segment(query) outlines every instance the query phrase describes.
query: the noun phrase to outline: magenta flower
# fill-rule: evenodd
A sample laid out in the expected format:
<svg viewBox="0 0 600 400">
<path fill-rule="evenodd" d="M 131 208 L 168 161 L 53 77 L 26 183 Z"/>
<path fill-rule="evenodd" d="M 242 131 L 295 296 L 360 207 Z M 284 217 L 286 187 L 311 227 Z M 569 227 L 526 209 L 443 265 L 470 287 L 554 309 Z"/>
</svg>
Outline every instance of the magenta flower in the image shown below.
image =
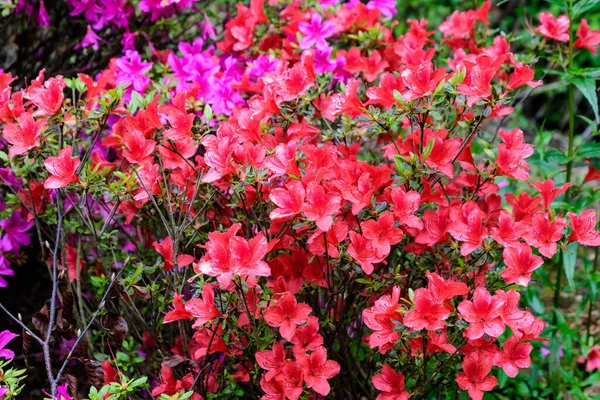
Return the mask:
<svg viewBox="0 0 600 400">
<path fill-rule="evenodd" d="M 1 276 L 14 276 L 14 271 L 9 268 L 10 262 L 5 258 L 4 254 L 0 253 L 0 288 L 4 288 L 8 286 L 8 282 Z"/>
<path fill-rule="evenodd" d="M 7 359 L 5 360 L 10 360 L 14 358 L 14 351 L 4 348 L 10 341 L 19 336 L 18 334 L 15 334 L 7 330 L 3 330 L 5 331 L 0 332 L 0 357 Z"/>
<path fill-rule="evenodd" d="M 103 39 L 95 33 L 90 25 L 88 25 L 87 28 L 87 32 L 86 34 L 80 43 L 75 46 L 75 49 L 86 48 L 91 46 L 94 50 L 98 50 L 99 48 L 99 42 Z"/>
<path fill-rule="evenodd" d="M 18 251 L 21 245 L 27 246 L 30 242 L 30 238 L 27 232 L 33 225 L 33 221 L 26 222 L 19 213 L 13 213 L 10 219 L 0 221 L 0 227 L 4 229 L 6 233 L 0 241 L 0 249 L 3 251 Z"/>
<path fill-rule="evenodd" d="M 42 0 L 39 4 L 38 20 L 38 24 L 43 27 L 47 27 L 50 26 L 50 20 L 47 12 L 45 6 L 44 1 Z"/>
<path fill-rule="evenodd" d="M 389 19 L 393 18 L 393 16 L 397 14 L 396 4 L 396 0 L 372 0 L 367 3 L 367 9 L 378 9 L 384 17 Z"/>
<path fill-rule="evenodd" d="M 326 39 L 334 35 L 335 31 L 335 25 L 330 21 L 322 22 L 322 16 L 318 13 L 314 13 L 311 18 L 310 22 L 302 22 L 298 24 L 298 29 L 304 36 L 298 45 L 302 49 L 308 49 L 314 46 L 319 49 L 327 48 L 328 45 L 325 39 Z"/>
<path fill-rule="evenodd" d="M 68 393 L 68 384 L 65 382 L 64 384 L 57 387 L 57 393 L 55 397 L 51 399 L 53 400 L 73 400 L 73 399 Z M 43 391 L 46 395 L 50 396 L 50 394 L 44 391 Z"/>
<path fill-rule="evenodd" d="M 201 34 L 202 39 L 207 40 L 205 39 L 209 38 L 215 41 L 217 36 L 215 27 L 210 21 L 205 12 L 204 15 L 205 17 L 204 22 L 200 23 L 199 22 L 199 26 L 202 31 L 202 36 Z"/>
<path fill-rule="evenodd" d="M 117 72 L 117 84 L 132 84 L 134 91 L 143 92 L 145 88 L 150 81 L 150 78 L 143 75 L 151 70 L 152 64 L 148 62 L 142 62 L 139 52 L 127 50 L 124 57 L 119 58 L 116 60 Z"/>
</svg>

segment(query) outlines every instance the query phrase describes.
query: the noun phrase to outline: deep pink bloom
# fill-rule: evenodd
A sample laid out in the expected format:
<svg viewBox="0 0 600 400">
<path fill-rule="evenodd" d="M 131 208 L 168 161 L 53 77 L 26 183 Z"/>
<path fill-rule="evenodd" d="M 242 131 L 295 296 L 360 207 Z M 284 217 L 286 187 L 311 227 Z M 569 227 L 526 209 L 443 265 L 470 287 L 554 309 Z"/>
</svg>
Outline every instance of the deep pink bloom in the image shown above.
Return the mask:
<svg viewBox="0 0 600 400">
<path fill-rule="evenodd" d="M 124 57 L 119 58 L 114 61 L 117 68 L 117 84 L 132 84 L 133 89 L 142 93 L 150 81 L 150 78 L 144 75 L 152 69 L 152 64 L 148 62 L 143 62 L 138 52 L 129 50 L 127 50 Z"/>
<path fill-rule="evenodd" d="M 7 360 L 10 360 L 14 358 L 14 352 L 11 350 L 5 348 L 8 343 L 15 338 L 20 335 L 12 333 L 8 330 L 3 330 L 5 331 L 0 332 L 0 357 L 1 357 Z"/>
<path fill-rule="evenodd" d="M 6 232 L 0 241 L 0 250 L 7 252 L 13 251 L 18 252 L 21 246 L 26 246 L 30 244 L 30 236 L 26 233 L 34 224 L 33 220 L 30 221 L 24 220 L 20 213 L 14 212 L 9 219 L 0 221 L 0 227 Z"/>
</svg>

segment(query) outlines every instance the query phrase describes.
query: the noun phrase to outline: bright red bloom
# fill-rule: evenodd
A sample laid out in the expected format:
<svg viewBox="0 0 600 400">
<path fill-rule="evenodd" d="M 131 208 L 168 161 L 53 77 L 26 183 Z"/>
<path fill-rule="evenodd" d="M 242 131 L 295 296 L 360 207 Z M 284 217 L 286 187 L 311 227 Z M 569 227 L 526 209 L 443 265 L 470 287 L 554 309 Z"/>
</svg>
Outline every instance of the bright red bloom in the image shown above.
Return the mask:
<svg viewBox="0 0 600 400">
<path fill-rule="evenodd" d="M 390 196 L 393 203 L 391 210 L 398 221 L 402 224 L 410 228 L 423 229 L 423 224 L 419 217 L 415 216 L 414 214 L 419 208 L 421 197 L 419 193 L 413 190 L 407 192 L 403 187 L 395 186 L 391 188 Z"/>
<path fill-rule="evenodd" d="M 384 364 L 380 373 L 372 377 L 372 382 L 376 389 L 382 392 L 378 395 L 377 400 L 408 400 L 408 393 L 404 390 L 405 382 L 404 375 L 400 372 L 396 373 L 388 364 Z"/>
<path fill-rule="evenodd" d="M 466 256 L 470 254 L 482 245 L 484 240 L 488 235 L 488 230 L 483 224 L 486 214 L 473 202 L 471 201 L 464 204 L 461 210 L 456 210 L 453 212 L 454 218 L 454 222 L 449 225 L 448 232 L 457 240 L 463 242 L 461 249 L 461 255 Z"/>
<path fill-rule="evenodd" d="M 463 372 L 456 377 L 456 381 L 461 389 L 468 391 L 470 397 L 474 400 L 482 400 L 484 392 L 492 390 L 492 389 L 499 384 L 495 376 L 488 376 L 492 368 L 492 360 L 486 357 L 472 355 L 465 358 L 462 364 L 463 368 Z"/>
<path fill-rule="evenodd" d="M 63 102 L 63 91 L 66 86 L 62 76 L 56 76 L 58 77 L 48 79 L 43 85 L 37 80 L 34 81 L 28 91 L 29 99 L 30 97 L 32 103 L 38 107 L 38 110 L 34 112 L 34 115 L 45 115 L 52 116 L 58 112 Z M 40 74 L 41 79 L 43 82 L 43 70 Z"/>
<path fill-rule="evenodd" d="M 168 271 L 172 269 L 174 265 L 174 257 L 173 242 L 170 236 L 166 236 L 161 242 L 153 242 L 152 245 L 157 252 L 163 257 L 164 261 L 164 270 Z M 195 259 L 193 256 L 184 254 L 178 254 L 177 261 L 178 268 L 182 268 L 192 263 Z"/>
<path fill-rule="evenodd" d="M 392 291 L 392 295 L 385 295 L 375 301 L 375 304 L 371 307 L 363 310 L 362 314 L 365 324 L 374 331 L 366 340 L 371 348 L 380 347 L 380 352 L 384 353 L 392 347 L 397 341 L 400 335 L 395 330 L 396 326 L 402 319 L 402 315 L 400 312 L 399 300 L 400 296 L 400 288 L 395 285 Z"/>
<path fill-rule="evenodd" d="M 438 170 L 443 174 L 450 178 L 454 178 L 454 167 L 453 162 L 455 157 L 456 157 L 461 144 L 461 140 L 457 138 L 451 139 L 445 139 L 436 134 L 432 139 L 434 142 L 430 155 L 426 158 L 425 163 L 429 166 Z M 444 138 L 445 136 L 447 133 L 444 133 Z"/>
<path fill-rule="evenodd" d="M 531 185 L 537 189 L 540 193 L 542 195 L 544 208 L 549 209 L 552 202 L 556 197 L 563 193 L 573 185 L 570 183 L 566 183 L 560 187 L 555 187 L 554 180 L 548 179 L 542 182 L 537 182 Z"/>
<path fill-rule="evenodd" d="M 141 131 L 135 130 L 135 131 L 126 133 L 123 138 L 123 142 L 126 148 L 123 152 L 123 156 L 132 164 L 152 164 L 153 160 L 152 154 L 154 151 L 156 143 L 154 140 L 149 140 L 145 138 Z"/>
<path fill-rule="evenodd" d="M 520 243 L 513 246 L 505 248 L 503 253 L 504 261 L 507 267 L 502 273 L 502 278 L 509 284 L 513 283 L 527 287 L 530 280 L 532 272 L 543 264 L 543 260 L 541 257 L 532 255 L 532 251 L 530 246 L 524 243 Z"/>
<path fill-rule="evenodd" d="M 272 305 L 267 308 L 264 313 L 264 318 L 268 326 L 279 327 L 281 336 L 288 341 L 291 341 L 296 331 L 297 325 L 298 325 L 308 322 L 308 317 L 312 310 L 310 306 L 304 303 L 298 304 L 295 296 L 291 292 L 286 292 L 280 297 L 275 305 Z"/>
<path fill-rule="evenodd" d="M 525 239 L 528 244 L 538 249 L 540 253 L 546 257 L 551 258 L 557 251 L 557 244 L 556 242 L 562 238 L 562 233 L 566 225 L 566 219 L 557 216 L 554 221 L 551 221 L 546 213 L 540 212 L 533 216 L 530 229 L 526 230 L 524 236 Z"/>
<path fill-rule="evenodd" d="M 521 62 L 514 62 L 514 72 L 510 76 L 509 81 L 507 87 L 512 90 L 522 86 L 526 85 L 532 88 L 542 85 L 544 83 L 540 80 L 536 81 L 533 80 L 534 76 L 534 70 Z"/>
<path fill-rule="evenodd" d="M 514 378 L 518 373 L 519 368 L 528 368 L 531 364 L 530 354 L 534 347 L 529 343 L 520 343 L 518 337 L 512 336 L 505 341 L 503 347 L 502 352 L 498 353 L 494 361 L 494 365 L 501 367 L 508 376 Z"/>
<path fill-rule="evenodd" d="M 529 167 L 525 159 L 532 155 L 534 151 L 532 146 L 524 142 L 524 137 L 523 132 L 519 129 L 514 129 L 511 131 L 500 131 L 499 136 L 504 143 L 498 144 L 498 155 L 496 161 L 499 175 L 505 175 L 514 179 L 521 180 L 527 179 L 529 175 L 528 171 Z"/>
<path fill-rule="evenodd" d="M 576 241 L 585 246 L 600 246 L 600 232 L 595 229 L 597 218 L 594 210 L 587 210 L 582 212 L 579 216 L 573 213 L 566 213 L 569 217 L 573 230 L 569 238 L 570 241 Z"/>
<path fill-rule="evenodd" d="M 175 379 L 173 375 L 172 369 L 162 364 L 161 367 L 161 383 L 156 387 L 152 391 L 152 396 L 157 396 L 161 394 L 165 394 L 170 396 L 175 394 L 186 389 L 190 389 L 194 382 L 194 375 L 191 373 L 189 373 L 180 380 Z M 197 396 L 195 399 L 199 399 L 201 397 Z"/>
<path fill-rule="evenodd" d="M 265 381 L 270 381 L 280 373 L 284 362 L 286 360 L 286 356 L 285 351 L 283 346 L 283 342 L 279 341 L 273 344 L 272 350 L 265 350 L 257 352 L 255 355 L 256 360 L 260 367 L 268 371 L 264 376 Z"/>
<path fill-rule="evenodd" d="M 524 231 L 524 225 L 519 222 L 514 222 L 512 216 L 507 212 L 501 209 L 498 221 L 498 226 L 490 228 L 490 234 L 493 239 L 500 244 L 507 247 L 518 245 Z"/>
<path fill-rule="evenodd" d="M 71 158 L 72 147 L 67 145 L 64 149 L 60 150 L 57 157 L 50 157 L 44 162 L 45 168 L 49 171 L 51 175 L 44 183 L 44 187 L 47 189 L 56 189 L 64 187 L 71 183 L 80 181 L 76 171 L 80 163 L 79 158 Z"/>
<path fill-rule="evenodd" d="M 450 315 L 450 311 L 440 302 L 435 299 L 430 290 L 422 288 L 415 290 L 414 297 L 414 309 L 412 309 L 405 314 L 403 324 L 415 330 L 419 330 L 426 329 L 431 331 L 444 328 L 445 326 L 444 322 Z"/>
<path fill-rule="evenodd" d="M 294 345 L 293 350 L 295 354 L 303 354 L 309 351 L 315 350 L 318 347 L 323 345 L 324 341 L 323 337 L 318 333 L 319 329 L 319 321 L 317 317 L 309 316 L 307 324 L 298 327 L 294 336 L 291 341 Z"/>
<path fill-rule="evenodd" d="M 410 101 L 431 95 L 445 77 L 446 75 L 446 71 L 443 67 L 433 70 L 433 64 L 430 62 L 426 62 L 416 67 L 410 67 L 404 70 L 401 75 L 404 82 L 409 91 L 401 95 L 404 101 Z"/>
<path fill-rule="evenodd" d="M 451 222 L 449 208 L 441 207 L 436 211 L 430 210 L 426 210 L 423 216 L 424 229 L 416 236 L 415 241 L 417 243 L 433 246 L 437 243 L 443 242 L 448 239 L 448 228 Z"/>
<path fill-rule="evenodd" d="M 369 56 L 369 57 L 364 59 L 365 63 L 363 72 L 366 82 L 372 82 L 376 80 L 380 73 L 384 71 L 389 65 L 388 61 L 383 60 L 379 51 L 373 50 Z"/>
<path fill-rule="evenodd" d="M 185 308 L 196 320 L 192 327 L 196 328 L 206 323 L 211 320 L 221 316 L 221 312 L 216 307 L 214 301 L 214 291 L 212 285 L 208 282 L 203 285 L 201 293 L 203 299 L 193 298 L 186 302 Z"/>
<path fill-rule="evenodd" d="M 358 97 L 358 89 L 362 82 L 360 79 L 350 78 L 346 84 L 346 94 L 338 93 L 332 96 L 335 104 L 335 115 L 345 115 L 353 118 L 361 115 L 365 107 Z"/>
<path fill-rule="evenodd" d="M 111 365 L 109 360 L 105 360 L 101 363 L 101 367 L 104 375 L 104 384 L 107 385 L 113 382 L 117 382 L 118 371 L 114 368 Z"/>
<path fill-rule="evenodd" d="M 386 212 L 381 215 L 377 221 L 369 220 L 360 223 L 364 237 L 371 240 L 371 244 L 376 256 L 379 257 L 386 257 L 390 252 L 390 246 L 399 243 L 402 239 L 403 235 L 402 231 L 394 226 L 394 217 L 392 213 Z"/>
<path fill-rule="evenodd" d="M 309 220 L 315 221 L 318 228 L 325 232 L 326 232 L 330 229 L 333 222 L 332 214 L 333 215 L 339 211 L 342 198 L 336 193 L 331 192 L 326 193 L 322 185 L 316 182 L 312 182 L 307 186 L 306 201 L 303 207 L 304 213 Z"/>
<path fill-rule="evenodd" d="M 470 324 L 465 332 L 465 336 L 470 340 L 474 340 L 479 338 L 486 334 L 493 337 L 498 337 L 504 332 L 505 328 L 500 316 L 500 310 L 503 304 L 502 300 L 496 296 L 492 296 L 485 288 L 479 287 L 475 291 L 471 300 L 464 300 L 458 306 L 458 310 L 463 319 Z"/>
<path fill-rule="evenodd" d="M 539 14 L 539 18 L 541 25 L 535 29 L 536 32 L 545 37 L 559 41 L 565 42 L 569 42 L 569 19 L 567 15 L 562 15 L 558 17 L 554 17 L 549 11 L 545 11 Z"/>
<path fill-rule="evenodd" d="M 247 240 L 236 235 L 241 228 L 241 224 L 233 224 L 227 232 L 213 232 L 209 233 L 209 240 L 205 245 L 207 252 L 201 259 L 195 269 L 196 273 L 202 273 L 212 276 L 216 276 L 218 281 L 226 287 L 229 287 L 233 275 L 238 275 L 242 277 L 249 276 L 271 276 L 271 270 L 267 263 L 262 260 L 269 250 L 267 242 L 263 233 L 259 233 L 251 239 Z"/>
<path fill-rule="evenodd" d="M 373 272 L 374 268 L 373 264 L 383 261 L 384 257 L 378 257 L 372 245 L 373 241 L 353 231 L 349 231 L 349 235 L 351 243 L 349 245 L 347 251 L 350 256 L 359 263 L 364 272 L 369 275 Z"/>
<path fill-rule="evenodd" d="M 576 33 L 577 39 L 573 44 L 575 48 L 584 48 L 589 50 L 595 55 L 597 55 L 596 47 L 600 44 L 600 30 L 590 30 L 587 20 L 585 18 L 581 20 L 580 25 Z"/>
<path fill-rule="evenodd" d="M 507 201 L 513 208 L 512 212 L 516 222 L 525 221 L 530 221 L 533 215 L 538 211 L 543 209 L 541 202 L 542 199 L 539 197 L 532 197 L 526 192 L 522 192 L 516 197 L 511 193 L 507 193 L 505 196 Z"/>
<path fill-rule="evenodd" d="M 444 303 L 457 296 L 463 296 L 468 294 L 468 288 L 465 283 L 445 280 L 440 276 L 438 274 L 427 271 L 426 275 L 428 279 L 428 290 L 436 302 Z"/>
<path fill-rule="evenodd" d="M 587 356 L 586 369 L 587 372 L 591 372 L 595 370 L 600 370 L 600 347 L 596 346 L 593 346 L 589 351 Z"/>
<path fill-rule="evenodd" d="M 583 183 L 586 183 L 594 181 L 600 181 L 600 171 L 591 165 L 589 165 L 588 168 L 588 174 L 587 172 L 585 179 L 584 177 Z"/>
<path fill-rule="evenodd" d="M 176 293 L 174 294 L 173 305 L 174 309 L 166 313 L 163 324 L 172 322 L 184 319 L 189 319 L 193 318 L 193 315 L 185 309 L 185 307 L 182 301 L 183 295 Z"/>
<path fill-rule="evenodd" d="M 271 191 L 269 198 L 272 202 L 278 206 L 268 215 L 272 220 L 279 219 L 287 219 L 301 213 L 305 197 L 305 190 L 303 184 L 298 181 L 292 181 L 286 184 L 286 188 L 276 188 Z"/>
<path fill-rule="evenodd" d="M 429 331 L 426 336 L 430 337 L 426 341 L 426 354 L 432 354 L 440 352 L 444 352 L 452 354 L 456 351 L 455 347 L 447 342 L 448 338 L 444 328 L 439 334 L 434 331 Z M 422 356 L 424 347 L 423 341 L 423 337 L 414 337 L 408 344 L 411 350 L 412 356 Z"/>
<path fill-rule="evenodd" d="M 312 388 L 314 391 L 323 396 L 327 396 L 330 391 L 330 386 L 327 380 L 330 379 L 339 374 L 340 370 L 340 365 L 336 362 L 332 360 L 327 360 L 327 350 L 323 347 L 319 347 L 309 355 L 305 355 L 299 358 L 298 362 L 300 367 L 304 373 L 304 380 L 308 388 Z"/>
<path fill-rule="evenodd" d="M 3 136 L 7 142 L 14 145 L 10 147 L 8 155 L 12 158 L 17 155 L 25 154 L 27 151 L 40 146 L 40 136 L 44 129 L 47 119 L 41 119 L 36 120 L 28 113 L 23 113 L 18 119 L 18 124 L 9 123 L 4 127 Z"/>
<path fill-rule="evenodd" d="M 477 101 L 491 97 L 491 82 L 494 77 L 505 61 L 505 56 L 494 58 L 484 55 L 479 55 L 474 63 L 466 60 L 462 61 L 468 70 L 465 78 L 464 83 L 460 84 L 457 89 L 459 93 L 469 96 L 467 103 L 471 108 Z"/>
</svg>

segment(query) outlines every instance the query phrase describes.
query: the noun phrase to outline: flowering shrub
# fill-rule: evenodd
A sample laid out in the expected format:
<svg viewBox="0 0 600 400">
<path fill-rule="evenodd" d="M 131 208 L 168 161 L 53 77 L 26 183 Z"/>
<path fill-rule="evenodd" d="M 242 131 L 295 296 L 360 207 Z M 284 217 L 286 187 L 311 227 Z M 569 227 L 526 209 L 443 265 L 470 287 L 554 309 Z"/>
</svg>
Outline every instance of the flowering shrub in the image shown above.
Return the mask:
<svg viewBox="0 0 600 400">
<path fill-rule="evenodd" d="M 492 6 L 488 0 L 473 10 L 455 11 L 438 27 L 430 27 L 426 19 L 408 20 L 404 32 L 395 34 L 395 1 L 309 3 L 253 1 L 237 5 L 237 11 L 217 33 L 206 23 L 203 37 L 145 56 L 129 46 L 97 76 L 46 77 L 43 71 L 22 90 L 12 89 L 13 75 L 0 74 L 0 117 L 4 149 L 0 152 L 3 199 L 0 275 L 10 276 L 25 247 L 36 245 L 53 281 L 48 300 L 32 318 L 12 317 L 22 328 L 24 357 L 41 350 L 47 376 L 47 395 L 54 399 L 74 399 L 82 389 L 90 399 L 159 397 L 164 399 L 261 398 L 269 400 L 328 397 L 394 399 L 427 398 L 461 390 L 477 400 L 531 366 L 533 349 L 552 342 L 565 323 L 556 301 L 554 318 L 544 320 L 521 301 L 545 263 L 557 268 L 555 290 L 559 297 L 563 273 L 573 288 L 576 255 L 600 244 L 595 211 L 598 193 L 575 185 L 574 165 L 585 162 L 589 169 L 585 182 L 600 180 L 595 164 L 600 154 L 593 140 L 575 147 L 573 101 L 569 102 L 569 150 L 548 155 L 530 145 L 522 129 L 503 127 L 522 89 L 539 87 L 532 64 L 550 61 L 545 75 L 558 75 L 567 82 L 570 100 L 578 88 L 598 114 L 594 81 L 585 70 L 574 70 L 575 49 L 595 52 L 600 33 L 575 17 L 588 9 L 585 2 L 567 6 L 568 15 L 541 14 L 532 35 L 540 57 L 511 52 L 513 39 L 491 29 L 488 15 Z M 94 27 L 127 25 L 131 4 L 92 2 L 67 2 Z M 135 8 L 156 20 L 192 3 L 140 1 Z M 528 159 L 545 160 L 551 155 L 566 167 L 560 176 L 538 180 Z M 582 354 L 588 373 L 598 369 L 599 352 L 588 330 Z M 590 316 L 595 297 L 589 295 Z"/>
</svg>

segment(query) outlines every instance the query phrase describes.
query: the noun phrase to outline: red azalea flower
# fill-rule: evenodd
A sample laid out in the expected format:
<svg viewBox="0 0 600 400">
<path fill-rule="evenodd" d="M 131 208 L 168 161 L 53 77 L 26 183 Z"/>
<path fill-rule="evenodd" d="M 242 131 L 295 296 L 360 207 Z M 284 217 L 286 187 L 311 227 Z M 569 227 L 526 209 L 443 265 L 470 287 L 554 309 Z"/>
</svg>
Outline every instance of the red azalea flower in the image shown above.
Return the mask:
<svg viewBox="0 0 600 400">
<path fill-rule="evenodd" d="M 281 368 L 283 364 L 286 359 L 286 354 L 283 346 L 283 342 L 279 341 L 273 344 L 272 350 L 265 350 L 257 352 L 255 355 L 256 360 L 260 367 L 268 371 L 264 376 L 265 381 L 270 381 L 274 378 L 281 372 Z"/>
<path fill-rule="evenodd" d="M 542 182 L 537 182 L 530 185 L 537 189 L 542 196 L 544 208 L 549 209 L 552 202 L 556 197 L 563 193 L 573 185 L 570 183 L 566 183 L 560 187 L 555 187 L 554 180 L 548 179 Z"/>
<path fill-rule="evenodd" d="M 319 347 L 309 355 L 305 355 L 299 358 L 298 363 L 304 374 L 304 380 L 308 388 L 312 388 L 314 391 L 323 396 L 327 396 L 330 391 L 330 386 L 327 380 L 330 379 L 339 374 L 340 370 L 340 365 L 336 362 L 332 360 L 327 360 L 327 350 L 323 347 Z"/>
<path fill-rule="evenodd" d="M 308 317 L 312 310 L 310 306 L 304 303 L 298 304 L 295 296 L 291 292 L 286 292 L 280 297 L 275 305 L 272 305 L 267 308 L 264 313 L 264 317 L 267 325 L 274 327 L 279 327 L 281 336 L 288 341 L 291 341 L 296 331 L 297 325 L 305 323 L 308 321 Z"/>
<path fill-rule="evenodd" d="M 415 330 L 420 330 L 425 329 L 430 331 L 444 328 L 445 326 L 444 322 L 450 315 L 450 311 L 440 302 L 435 299 L 430 290 L 422 288 L 415 290 L 414 297 L 414 308 L 407 312 L 404 317 L 403 324 Z"/>
<path fill-rule="evenodd" d="M 64 187 L 71 183 L 80 181 L 76 171 L 80 163 L 79 158 L 71 158 L 72 150 L 72 146 L 67 146 L 58 152 L 58 157 L 50 157 L 44 162 L 45 168 L 50 172 L 51 176 L 44 181 L 44 188 L 49 189 L 56 189 Z"/>
<path fill-rule="evenodd" d="M 558 17 L 554 17 L 549 11 L 545 11 L 539 14 L 539 19 L 542 25 L 535 29 L 536 32 L 545 37 L 559 41 L 565 42 L 569 42 L 569 19 L 567 15 L 562 15 Z"/>
<path fill-rule="evenodd" d="M 396 373 L 388 364 L 384 364 L 380 373 L 372 377 L 372 382 L 376 389 L 382 392 L 378 395 L 377 400 L 408 400 L 408 393 L 404 390 L 405 384 L 404 375 L 400 372 Z"/>
<path fill-rule="evenodd" d="M 494 361 L 494 364 L 502 368 L 508 376 L 514 378 L 518 373 L 519 368 L 528 368 L 531 364 L 530 354 L 534 347 L 529 343 L 520 343 L 518 337 L 512 336 L 505 341 L 501 353 L 498 353 Z"/>
<path fill-rule="evenodd" d="M 190 313 L 196 320 L 192 327 L 196 328 L 206 323 L 211 320 L 221 316 L 221 312 L 216 307 L 214 301 L 214 291 L 211 284 L 207 282 L 203 285 L 201 293 L 202 299 L 197 298 L 193 298 L 186 302 L 185 307 L 186 311 Z"/>
<path fill-rule="evenodd" d="M 569 237 L 569 241 L 576 241 L 585 246 L 600 246 L 600 231 L 595 230 L 597 218 L 594 210 L 586 210 L 579 215 L 569 212 L 567 214 L 573 227 L 573 231 Z"/>
<path fill-rule="evenodd" d="M 488 376 L 492 368 L 492 363 L 491 359 L 484 357 L 479 357 L 474 355 L 465 358 L 462 364 L 463 368 L 463 372 L 456 377 L 456 381 L 461 389 L 468 391 L 470 397 L 474 400 L 482 400 L 484 392 L 492 390 L 492 389 L 499 384 L 495 376 Z"/>
<path fill-rule="evenodd" d="M 597 55 L 596 47 L 600 44 L 600 30 L 590 30 L 587 20 L 585 18 L 581 20 L 580 25 L 576 33 L 577 39 L 573 44 L 575 48 L 584 48 L 589 50 L 595 55 Z"/>
<path fill-rule="evenodd" d="M 167 236 L 160 242 L 153 242 L 152 245 L 157 252 L 163 257 L 164 261 L 164 270 L 168 271 L 172 269 L 174 265 L 174 256 L 173 243 L 171 237 Z M 177 260 L 178 268 L 184 267 L 192 263 L 195 259 L 193 256 L 184 254 L 178 254 Z"/>
<path fill-rule="evenodd" d="M 505 248 L 503 254 L 504 261 L 507 267 L 502 273 L 502 277 L 506 283 L 512 284 L 512 283 L 527 287 L 530 280 L 532 272 L 543 264 L 543 260 L 541 257 L 532 255 L 532 251 L 530 246 L 523 243 L 516 244 L 518 245 Z"/>
<path fill-rule="evenodd" d="M 18 119 L 18 124 L 8 123 L 6 124 L 2 133 L 7 142 L 11 144 L 8 154 L 10 158 L 26 153 L 32 149 L 40 146 L 40 136 L 44 129 L 47 119 L 40 119 L 36 120 L 28 113 L 23 113 Z"/>
<path fill-rule="evenodd" d="M 342 198 L 336 193 L 326 193 L 322 185 L 316 182 L 310 182 L 307 188 L 306 197 L 306 201 L 303 206 L 304 213 L 309 220 L 315 221 L 318 228 L 325 232 L 329 231 L 333 222 L 332 214 L 333 216 L 339 211 Z"/>
<path fill-rule="evenodd" d="M 502 305 L 502 301 L 499 297 L 493 296 L 484 288 L 480 287 L 475 290 L 472 300 L 464 300 L 458 306 L 458 310 L 462 318 L 470 324 L 465 332 L 465 336 L 470 340 L 474 340 L 479 338 L 486 334 L 493 337 L 498 337 L 504 332 L 505 328 L 500 316 L 500 309 Z"/>
</svg>

